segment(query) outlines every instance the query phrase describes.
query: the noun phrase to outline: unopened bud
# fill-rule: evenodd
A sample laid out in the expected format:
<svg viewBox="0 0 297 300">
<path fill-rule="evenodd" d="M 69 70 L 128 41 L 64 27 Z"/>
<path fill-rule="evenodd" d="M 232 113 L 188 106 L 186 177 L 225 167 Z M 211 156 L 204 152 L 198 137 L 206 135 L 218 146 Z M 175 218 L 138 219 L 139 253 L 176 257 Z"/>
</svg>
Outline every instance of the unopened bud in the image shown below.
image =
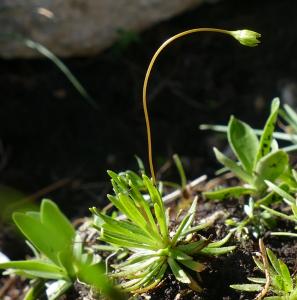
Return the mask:
<svg viewBox="0 0 297 300">
<path fill-rule="evenodd" d="M 261 42 L 257 39 L 261 37 L 261 34 L 258 33 L 253 31 L 244 29 L 245 30 L 242 30 L 230 31 L 230 33 L 235 39 L 239 41 L 240 44 L 251 47 L 257 46 L 257 45 Z"/>
</svg>

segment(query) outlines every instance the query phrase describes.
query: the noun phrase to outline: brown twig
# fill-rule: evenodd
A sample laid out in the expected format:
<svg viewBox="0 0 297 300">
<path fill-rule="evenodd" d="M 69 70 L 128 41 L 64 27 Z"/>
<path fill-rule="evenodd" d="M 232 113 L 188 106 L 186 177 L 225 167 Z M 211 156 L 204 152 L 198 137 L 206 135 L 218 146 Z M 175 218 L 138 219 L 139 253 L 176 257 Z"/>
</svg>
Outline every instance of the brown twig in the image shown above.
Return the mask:
<svg viewBox="0 0 297 300">
<path fill-rule="evenodd" d="M 268 291 L 271 281 L 270 275 L 269 272 L 269 266 L 266 249 L 264 243 L 262 239 L 259 239 L 259 247 L 263 264 L 265 273 L 266 281 L 265 285 L 261 292 L 256 296 L 255 300 L 261 300 L 264 298 Z"/>
</svg>

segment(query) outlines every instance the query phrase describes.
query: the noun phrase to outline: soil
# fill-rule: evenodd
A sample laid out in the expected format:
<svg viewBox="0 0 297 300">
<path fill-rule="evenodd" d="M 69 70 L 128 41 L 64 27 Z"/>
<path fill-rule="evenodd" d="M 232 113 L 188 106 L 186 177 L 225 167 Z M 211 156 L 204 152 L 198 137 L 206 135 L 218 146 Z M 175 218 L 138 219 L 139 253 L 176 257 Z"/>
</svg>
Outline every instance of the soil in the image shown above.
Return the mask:
<svg viewBox="0 0 297 300">
<path fill-rule="evenodd" d="M 120 42 L 99 55 L 88 58 L 72 58 L 64 61 L 99 104 L 98 111 L 86 103 L 51 62 L 44 59 L 31 61 L 23 60 L 0 60 L 0 86 L 1 92 L 0 129 L 0 183 L 14 188 L 29 196 L 54 183 L 61 183 L 59 188 L 53 188 L 51 192 L 41 192 L 42 196 L 54 199 L 69 217 L 74 218 L 88 215 L 89 206 L 103 206 L 106 202 L 105 194 L 111 189 L 104 171 L 108 169 L 118 170 L 138 168 L 132 155 L 136 154 L 146 160 L 145 131 L 141 103 L 141 89 L 147 63 L 158 46 L 167 38 L 173 34 L 192 27 L 215 27 L 233 29 L 249 28 L 262 33 L 262 44 L 256 48 L 245 48 L 227 37 L 208 34 L 184 39 L 178 42 L 161 56 L 153 73 L 149 94 L 156 165 L 158 169 L 171 164 L 170 156 L 174 153 L 181 154 L 189 180 L 203 174 L 213 175 L 218 166 L 210 149 L 215 145 L 221 149 L 225 147 L 225 138 L 213 133 L 198 131 L 198 125 L 202 123 L 226 124 L 231 113 L 256 127 L 262 127 L 272 98 L 278 96 L 284 101 L 297 108 L 297 70 L 296 13 L 297 3 L 289 0 L 251 1 L 223 0 L 215 4 L 207 3 L 197 9 L 157 25 L 138 36 L 138 42 L 132 42 L 123 48 Z M 246 276 L 255 272 L 250 252 L 258 250 L 257 240 L 240 247 L 232 254 L 209 261 L 208 271 L 201 275 L 206 292 L 201 296 L 189 292 L 169 275 L 163 285 L 151 294 L 152 299 L 174 299 L 178 293 L 182 293 L 181 299 L 249 299 L 247 295 L 241 297 L 238 293 L 230 291 L 229 284 L 237 282 L 245 282 Z M 12 259 L 22 259 L 27 251 L 21 239 L 1 220 L 0 249 Z M 294 240 L 286 238 L 268 238 L 264 238 L 268 246 L 287 262 L 292 272 L 296 269 L 296 246 Z M 232 214 L 237 214 L 239 207 L 235 201 L 214 206 L 207 204 L 200 211 L 207 214 L 216 209 L 224 208 Z M 178 175 L 174 168 L 163 168 L 162 179 L 177 181 Z M 218 223 L 216 233 L 224 233 L 222 225 Z M 287 228 L 288 224 L 280 224 L 279 229 Z M 73 293 L 68 299 L 76 299 Z M 31 198 L 38 201 L 40 196 Z M 1 278 L 0 288 L 4 285 Z M 16 287 L 23 286 L 21 281 Z"/>
</svg>

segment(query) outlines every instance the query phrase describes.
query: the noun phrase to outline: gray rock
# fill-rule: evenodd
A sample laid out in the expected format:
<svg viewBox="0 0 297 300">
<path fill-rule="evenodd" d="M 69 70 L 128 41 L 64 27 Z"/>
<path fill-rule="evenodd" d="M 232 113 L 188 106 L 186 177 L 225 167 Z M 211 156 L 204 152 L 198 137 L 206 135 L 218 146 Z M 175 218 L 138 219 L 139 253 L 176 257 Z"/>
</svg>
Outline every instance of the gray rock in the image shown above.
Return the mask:
<svg viewBox="0 0 297 300">
<path fill-rule="evenodd" d="M 112 44 L 118 37 L 118 30 L 138 32 L 160 21 L 194 7 L 201 3 L 204 0 L 0 0 L 0 56 L 8 58 L 23 57 L 34 57 L 40 54 L 27 47 L 10 35 L 20 34 L 42 44 L 59 56 L 67 57 L 74 56 L 87 56 L 97 53 Z"/>
</svg>

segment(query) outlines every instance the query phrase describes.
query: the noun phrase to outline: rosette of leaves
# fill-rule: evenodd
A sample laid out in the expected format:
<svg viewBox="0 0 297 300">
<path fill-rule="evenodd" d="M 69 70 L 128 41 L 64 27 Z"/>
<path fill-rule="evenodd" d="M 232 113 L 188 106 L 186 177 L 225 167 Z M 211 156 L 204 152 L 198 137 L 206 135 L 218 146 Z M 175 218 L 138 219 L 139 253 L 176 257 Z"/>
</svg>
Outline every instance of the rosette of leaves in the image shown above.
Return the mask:
<svg viewBox="0 0 297 300">
<path fill-rule="evenodd" d="M 270 249 L 266 248 L 266 250 L 269 261 L 268 271 L 269 275 L 269 281 L 270 283 L 267 292 L 272 296 L 267 296 L 262 299 L 269 300 L 297 300 L 297 275 L 293 276 L 291 275 L 287 266 L 282 260 L 278 259 Z M 230 287 L 237 290 L 241 291 L 252 292 L 259 292 L 263 290 L 266 283 L 267 286 L 267 278 L 259 278 L 251 277 L 247 279 L 253 283 L 249 284 L 239 284 L 231 285 Z M 263 263 L 259 259 L 254 257 L 255 264 L 256 264 L 259 270 L 265 273 L 265 269 Z"/>
<path fill-rule="evenodd" d="M 274 181 L 284 174 L 288 169 L 288 156 L 285 151 L 278 149 L 277 143 L 273 138 L 273 134 L 277 118 L 279 107 L 279 99 L 275 98 L 272 102 L 270 115 L 266 122 L 261 136 L 259 140 L 253 129 L 247 124 L 239 120 L 232 116 L 229 122 L 227 132 L 228 141 L 233 152 L 238 160 L 236 163 L 214 147 L 214 151 L 217 159 L 227 169 L 233 173 L 241 180 L 245 183 L 245 185 L 221 189 L 214 191 L 203 193 L 208 199 L 223 199 L 233 197 L 237 197 L 244 194 L 261 195 L 266 191 L 267 187 L 265 180 Z"/>
<path fill-rule="evenodd" d="M 98 275 L 98 284 L 95 286 L 102 288 L 104 293 L 111 296 L 118 295 L 104 275 L 100 263 L 100 257 L 96 256 L 91 253 L 84 253 L 83 244 L 79 236 L 68 219 L 64 216 L 55 203 L 49 200 L 43 200 L 41 206 L 40 211 L 17 212 L 13 214 L 13 219 L 15 223 L 27 240 L 29 245 L 35 256 L 34 258 L 20 261 L 11 261 L 0 263 L 0 269 L 6 269 L 4 274 L 8 275 L 13 274 L 22 276 L 31 280 L 31 287 L 24 299 L 37 299 L 41 294 L 46 293 L 48 300 L 52 300 L 56 299 L 66 292 L 77 278 L 87 283 L 93 284 L 91 272 Z M 122 299 L 118 297 L 113 299 Z"/>
<path fill-rule="evenodd" d="M 142 175 L 142 184 L 134 184 L 133 178 L 126 174 L 126 178 L 113 172 L 109 171 L 115 195 L 108 195 L 108 198 L 121 214 L 121 219 L 115 219 L 102 213 L 95 208 L 90 209 L 94 214 L 94 225 L 100 232 L 99 239 L 115 247 L 127 250 L 132 254 L 125 261 L 111 266 L 116 270 L 108 275 L 121 280 L 120 286 L 127 291 L 138 293 L 152 289 L 161 282 L 168 266 L 178 281 L 189 284 L 191 288 L 197 291 L 202 291 L 202 287 L 190 276 L 189 271 L 200 272 L 205 269 L 205 265 L 196 259 L 197 255 L 219 255 L 234 250 L 234 246 L 221 247 L 228 241 L 230 234 L 220 241 L 212 242 L 207 238 L 192 234 L 208 226 L 208 224 L 202 224 L 192 227 L 196 211 L 197 199 L 194 200 L 191 207 L 175 230 L 170 231 L 169 211 L 165 209 L 160 192 L 146 175 Z M 140 189 L 144 185 L 147 194 L 143 194 Z"/>
</svg>

